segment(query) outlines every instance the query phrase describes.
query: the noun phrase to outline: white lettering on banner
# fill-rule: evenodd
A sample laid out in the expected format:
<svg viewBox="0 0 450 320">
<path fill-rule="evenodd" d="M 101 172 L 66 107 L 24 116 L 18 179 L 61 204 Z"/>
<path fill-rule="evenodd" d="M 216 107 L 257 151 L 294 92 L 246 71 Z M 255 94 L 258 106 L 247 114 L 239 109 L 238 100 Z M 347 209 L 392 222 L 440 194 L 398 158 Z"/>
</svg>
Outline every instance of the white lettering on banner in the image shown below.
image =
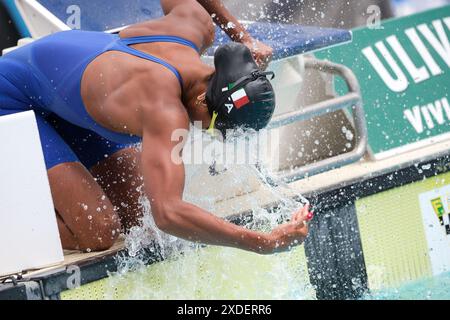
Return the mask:
<svg viewBox="0 0 450 320">
<path fill-rule="evenodd" d="M 404 47 L 399 41 L 396 35 L 388 36 L 386 41 L 395 53 L 399 61 L 394 58 L 389 51 L 383 41 L 378 41 L 375 46 L 387 64 L 387 66 L 382 62 L 372 46 L 364 48 L 362 52 L 389 89 L 394 92 L 403 92 L 408 88 L 409 82 L 407 77 L 400 67 L 399 62 L 402 64 L 408 72 L 414 83 L 419 83 L 424 81 L 430 79 L 429 70 L 434 77 L 443 74 L 442 70 L 433 58 L 431 54 L 420 38 L 415 28 L 410 28 L 405 30 L 406 35 L 426 65 L 420 66 L 416 65 L 406 51 Z M 445 30 L 442 20 L 434 20 L 432 23 L 435 33 L 433 33 L 427 24 L 421 24 L 416 27 L 434 50 L 450 69 L 450 43 Z M 443 19 L 448 30 L 450 30 L 450 17 Z M 390 66 L 390 71 L 386 67 Z M 394 75 L 389 72 L 392 71 Z"/>
<path fill-rule="evenodd" d="M 450 105 L 447 98 L 445 97 L 441 99 L 434 102 L 421 107 L 419 106 L 415 106 L 411 109 L 404 110 L 404 116 L 410 123 L 418 134 L 423 133 L 425 129 L 425 123 L 427 128 L 431 130 L 437 125 L 445 125 L 446 123 L 450 123 Z"/>
<path fill-rule="evenodd" d="M 408 81 L 406 77 L 395 60 L 389 52 L 382 41 L 376 43 L 375 47 L 376 46 L 390 66 L 396 75 L 396 79 L 394 79 L 385 67 L 371 46 L 363 49 L 363 53 L 378 73 L 385 83 L 392 91 L 397 92 L 401 92 L 407 89 L 408 85 Z"/>
<path fill-rule="evenodd" d="M 436 62 L 423 42 L 420 38 L 415 28 L 411 28 L 406 30 L 405 31 L 405 32 L 408 37 L 421 57 L 424 61 L 428 68 L 431 72 L 433 76 L 437 76 L 442 74 L 443 72 L 442 70 Z"/>
<path fill-rule="evenodd" d="M 396 36 L 391 36 L 387 38 L 387 41 L 393 49 L 408 71 L 415 83 L 418 83 L 426 80 L 430 78 L 430 75 L 427 70 L 425 66 L 417 67 L 406 52 L 405 50 L 398 40 Z"/>
<path fill-rule="evenodd" d="M 439 55 L 447 65 L 450 68 L 450 44 L 447 36 L 442 24 L 442 20 L 436 20 L 432 22 L 432 23 L 438 35 L 439 41 L 430 29 L 427 24 L 422 24 L 417 27 L 422 34 L 432 46 Z"/>
<path fill-rule="evenodd" d="M 443 125 L 445 122 L 444 114 L 443 109 L 441 102 L 439 100 L 435 102 L 435 104 L 432 103 L 427 106 L 430 113 L 431 114 L 432 114 L 434 119 L 436 120 L 439 125 Z"/>
<path fill-rule="evenodd" d="M 450 106 L 448 101 L 445 97 L 443 100 L 442 98 L 442 103 L 448 119 L 450 119 Z"/>
<path fill-rule="evenodd" d="M 410 109 L 404 111 L 404 114 L 406 118 L 411 124 L 413 126 L 417 133 L 422 133 L 424 130 L 424 128 L 421 115 L 421 111 L 419 107 L 420 106 L 415 106 L 412 110 L 408 110 Z"/>
<path fill-rule="evenodd" d="M 434 125 L 433 119 L 431 117 L 430 113 L 428 111 L 428 105 L 426 106 L 421 107 L 421 110 L 426 122 L 428 129 L 432 130 L 435 126 Z"/>
</svg>

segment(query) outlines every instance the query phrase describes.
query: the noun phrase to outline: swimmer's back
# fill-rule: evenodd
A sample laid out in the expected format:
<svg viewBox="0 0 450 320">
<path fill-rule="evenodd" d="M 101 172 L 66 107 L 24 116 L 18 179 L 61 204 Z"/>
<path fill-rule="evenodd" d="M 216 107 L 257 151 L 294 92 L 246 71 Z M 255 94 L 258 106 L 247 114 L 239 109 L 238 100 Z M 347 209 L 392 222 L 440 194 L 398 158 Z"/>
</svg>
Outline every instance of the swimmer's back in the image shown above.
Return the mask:
<svg viewBox="0 0 450 320">
<path fill-rule="evenodd" d="M 45 113 L 53 113 L 75 125 L 95 131 L 96 125 L 85 110 L 80 91 L 81 80 L 86 67 L 98 56 L 107 51 L 114 45 L 119 36 L 105 33 L 80 31 L 69 31 L 59 32 L 35 41 L 23 47 L 17 49 L 7 54 L 0 59 L 0 75 L 5 79 L 6 84 L 0 86 L 0 96 L 8 96 L 8 101 L 1 103 L 0 108 L 5 109 L 24 110 L 33 110 Z M 4 92 L 7 86 L 14 89 Z"/>
</svg>

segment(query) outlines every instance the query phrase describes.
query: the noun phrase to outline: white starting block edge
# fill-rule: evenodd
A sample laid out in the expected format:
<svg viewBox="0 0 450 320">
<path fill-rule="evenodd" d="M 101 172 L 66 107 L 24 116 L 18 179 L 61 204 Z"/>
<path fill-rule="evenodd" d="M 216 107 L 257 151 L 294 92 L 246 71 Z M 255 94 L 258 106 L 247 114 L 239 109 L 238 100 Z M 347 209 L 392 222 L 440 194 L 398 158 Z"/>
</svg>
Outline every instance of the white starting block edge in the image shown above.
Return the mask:
<svg viewBox="0 0 450 320">
<path fill-rule="evenodd" d="M 70 28 L 60 20 L 42 5 L 38 1 L 20 0 L 15 0 L 15 4 L 29 31 L 33 38 L 37 38 L 60 31 L 70 30 Z"/>
<path fill-rule="evenodd" d="M 2 150 L 0 160 L 0 276 L 8 275 L 55 265 L 61 263 L 64 259 L 62 247 L 46 169 L 36 119 L 33 111 L 29 111 L 0 117 L 0 150 Z"/>
<path fill-rule="evenodd" d="M 37 39 L 29 38 L 23 38 L 19 40 L 17 46 L 4 49 L 2 52 L 3 56 L 4 55 L 13 51 L 21 47 L 31 43 Z"/>
</svg>

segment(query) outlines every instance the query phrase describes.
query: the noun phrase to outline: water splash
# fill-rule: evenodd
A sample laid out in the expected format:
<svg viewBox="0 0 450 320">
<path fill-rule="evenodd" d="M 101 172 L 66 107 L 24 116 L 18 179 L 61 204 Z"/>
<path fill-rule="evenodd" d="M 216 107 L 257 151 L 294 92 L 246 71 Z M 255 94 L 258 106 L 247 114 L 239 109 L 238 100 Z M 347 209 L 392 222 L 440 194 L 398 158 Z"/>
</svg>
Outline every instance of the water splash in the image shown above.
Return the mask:
<svg viewBox="0 0 450 320">
<path fill-rule="evenodd" d="M 173 237 L 158 230 L 152 217 L 150 203 L 144 195 L 140 200 L 144 213 L 141 226 L 132 228 L 126 238 L 125 245 L 129 254 L 117 257 L 118 271 L 107 280 L 106 297 L 110 299 L 118 298 L 123 299 L 314 299 L 314 291 L 309 282 L 303 247 L 296 248 L 292 252 L 270 256 L 263 256 L 231 248 L 213 247 L 205 247 Z M 282 190 L 290 188 L 278 181 L 274 181 L 265 167 L 250 165 L 238 169 L 227 178 L 231 179 L 226 187 L 232 188 L 245 182 L 242 177 L 252 173 L 266 189 L 270 190 L 273 201 L 279 203 L 276 210 L 265 209 L 257 200 L 250 199 L 253 219 L 247 222 L 246 228 L 269 231 L 290 217 L 293 212 L 299 209 L 307 200 L 300 196 L 296 199 L 286 197 Z M 203 196 L 189 192 L 185 192 L 184 199 L 211 212 L 216 212 L 216 200 L 223 190 L 224 185 L 210 185 L 208 189 L 217 191 Z M 186 189 L 189 190 L 189 185 L 203 183 L 197 179 L 209 164 L 201 166 L 191 166 L 186 171 Z M 150 265 L 149 251 L 164 261 Z M 241 134 L 240 141 L 245 140 L 246 136 Z"/>
</svg>

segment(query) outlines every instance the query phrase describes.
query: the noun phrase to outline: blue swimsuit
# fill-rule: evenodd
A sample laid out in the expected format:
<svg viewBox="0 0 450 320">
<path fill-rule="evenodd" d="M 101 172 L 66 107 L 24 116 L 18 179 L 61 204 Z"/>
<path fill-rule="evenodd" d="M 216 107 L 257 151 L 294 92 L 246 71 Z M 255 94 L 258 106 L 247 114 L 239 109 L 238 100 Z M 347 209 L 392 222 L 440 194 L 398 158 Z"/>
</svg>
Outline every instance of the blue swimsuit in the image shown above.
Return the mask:
<svg viewBox="0 0 450 320">
<path fill-rule="evenodd" d="M 89 168 L 118 151 L 140 142 L 141 138 L 111 131 L 97 123 L 87 112 L 81 96 L 81 80 L 86 68 L 96 57 L 108 51 L 119 51 L 160 64 L 172 71 L 178 79 L 182 88 L 183 83 L 180 73 L 171 65 L 163 60 L 134 49 L 130 45 L 143 43 L 168 42 L 181 44 L 192 48 L 198 52 L 198 48 L 190 41 L 175 36 L 150 36 L 121 39 L 118 35 L 99 32 L 78 31 L 74 30 L 56 33 L 13 51 L 0 58 L 0 116 L 32 110 L 35 112 L 47 168 L 50 169 L 58 164 L 70 162 L 80 162 Z"/>
</svg>

